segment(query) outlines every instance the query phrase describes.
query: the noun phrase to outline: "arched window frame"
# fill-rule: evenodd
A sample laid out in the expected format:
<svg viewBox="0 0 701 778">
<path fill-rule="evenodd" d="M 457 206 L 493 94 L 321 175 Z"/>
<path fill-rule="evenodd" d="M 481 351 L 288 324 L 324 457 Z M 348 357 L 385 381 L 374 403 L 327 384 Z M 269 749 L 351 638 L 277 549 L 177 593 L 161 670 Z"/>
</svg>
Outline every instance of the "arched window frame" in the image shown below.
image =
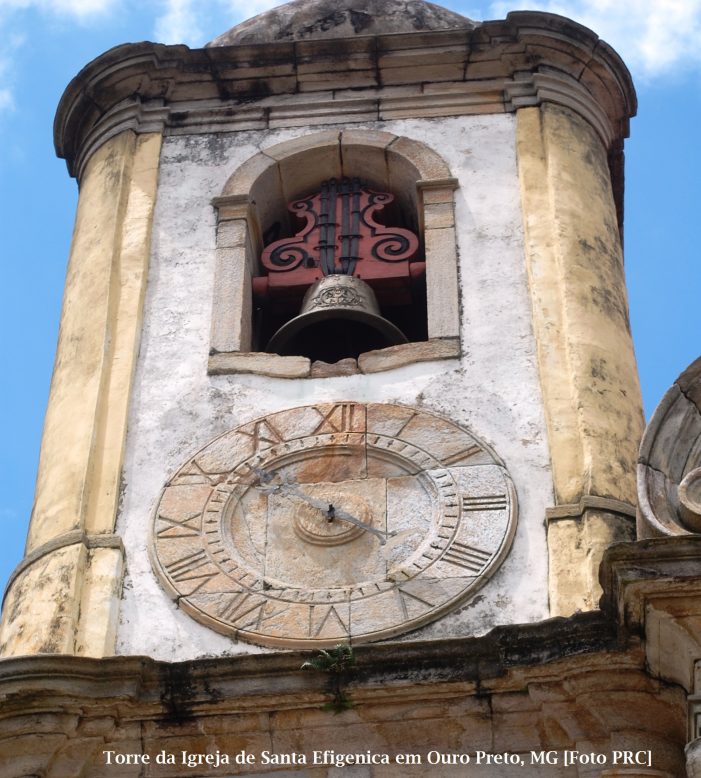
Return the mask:
<svg viewBox="0 0 701 778">
<path fill-rule="evenodd" d="M 428 340 L 395 346 L 361 355 L 358 360 L 360 372 L 375 372 L 421 361 L 456 358 L 460 355 L 457 250 L 454 214 L 454 192 L 458 184 L 444 160 L 437 153 L 421 142 L 386 132 L 362 130 L 322 131 L 274 145 L 246 160 L 227 181 L 220 196 L 212 200 L 216 211 L 216 262 L 209 367 L 210 374 L 253 373 L 289 378 L 310 377 L 311 361 L 303 356 L 286 356 L 252 351 L 252 308 L 251 279 L 255 275 L 263 245 L 261 226 L 270 221 L 267 210 L 313 191 L 322 178 L 356 176 L 396 193 L 405 193 L 416 213 L 425 248 Z"/>
</svg>

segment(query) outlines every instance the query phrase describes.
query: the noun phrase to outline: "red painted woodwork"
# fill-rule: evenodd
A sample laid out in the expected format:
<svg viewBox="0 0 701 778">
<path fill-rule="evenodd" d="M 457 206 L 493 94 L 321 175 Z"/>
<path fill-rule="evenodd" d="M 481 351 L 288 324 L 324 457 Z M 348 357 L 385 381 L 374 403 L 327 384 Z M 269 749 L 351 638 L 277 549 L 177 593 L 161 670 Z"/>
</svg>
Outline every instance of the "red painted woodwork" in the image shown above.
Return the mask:
<svg viewBox="0 0 701 778">
<path fill-rule="evenodd" d="M 395 197 L 391 194 L 372 191 L 361 186 L 359 180 L 345 178 L 339 181 L 332 179 L 323 183 L 320 191 L 312 196 L 289 203 L 288 210 L 306 223 L 295 236 L 277 240 L 265 247 L 260 261 L 268 275 L 254 278 L 254 290 L 258 296 L 282 297 L 300 299 L 311 284 L 326 275 L 336 274 L 353 275 L 366 281 L 380 298 L 390 299 L 395 305 L 411 302 L 411 280 L 425 271 L 425 263 L 416 261 L 419 245 L 418 237 L 408 229 L 380 224 L 375 218 Z"/>
</svg>

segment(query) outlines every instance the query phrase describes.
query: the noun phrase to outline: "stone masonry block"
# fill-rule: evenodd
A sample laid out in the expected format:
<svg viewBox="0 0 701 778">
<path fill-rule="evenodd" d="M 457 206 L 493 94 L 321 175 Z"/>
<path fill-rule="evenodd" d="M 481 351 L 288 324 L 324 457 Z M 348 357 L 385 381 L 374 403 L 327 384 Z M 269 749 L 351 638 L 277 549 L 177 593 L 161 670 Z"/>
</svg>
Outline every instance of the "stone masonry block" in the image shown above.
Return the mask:
<svg viewBox="0 0 701 778">
<path fill-rule="evenodd" d="M 222 353 L 211 356 L 209 360 L 209 373 L 213 375 L 219 375 L 235 373 L 251 373 L 280 378 L 302 378 L 310 376 L 310 360 L 304 357 L 290 356 L 282 356 L 260 352 L 240 353 Z"/>
</svg>

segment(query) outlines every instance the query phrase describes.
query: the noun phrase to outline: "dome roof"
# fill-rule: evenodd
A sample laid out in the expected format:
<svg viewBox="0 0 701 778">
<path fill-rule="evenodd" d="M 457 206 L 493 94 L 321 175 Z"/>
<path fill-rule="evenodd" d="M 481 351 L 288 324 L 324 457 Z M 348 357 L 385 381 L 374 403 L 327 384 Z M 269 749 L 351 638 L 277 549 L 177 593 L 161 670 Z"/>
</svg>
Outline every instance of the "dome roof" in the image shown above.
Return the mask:
<svg viewBox="0 0 701 778">
<path fill-rule="evenodd" d="M 473 29 L 477 24 L 466 17 L 437 5 L 421 0 L 333 0 L 293 0 L 293 1 L 260 14 L 237 25 L 207 44 L 211 46 L 264 43 L 310 39 L 349 37 L 355 35 L 368 35 L 462 28 Z"/>
</svg>

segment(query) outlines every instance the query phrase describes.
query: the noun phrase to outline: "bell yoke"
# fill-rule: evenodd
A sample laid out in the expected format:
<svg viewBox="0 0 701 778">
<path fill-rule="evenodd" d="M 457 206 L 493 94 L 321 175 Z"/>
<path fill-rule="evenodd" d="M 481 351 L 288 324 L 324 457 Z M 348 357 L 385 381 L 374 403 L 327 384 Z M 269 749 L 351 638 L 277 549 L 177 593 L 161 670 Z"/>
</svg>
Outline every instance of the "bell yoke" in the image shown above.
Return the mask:
<svg viewBox="0 0 701 778">
<path fill-rule="evenodd" d="M 333 319 L 363 323 L 377 332 L 379 346 L 405 343 L 407 339 L 401 330 L 381 316 L 378 301 L 387 297 L 406 304 L 412 301 L 412 287 L 425 275 L 425 263 L 419 260 L 419 238 L 409 229 L 381 224 L 378 220 L 382 211 L 395 200 L 393 194 L 369 190 L 356 178 L 323 181 L 321 190 L 314 195 L 290 202 L 289 211 L 305 223 L 296 235 L 271 242 L 262 252 L 261 263 L 267 274 L 253 279 L 253 290 L 257 298 L 274 302 L 301 304 L 300 313 L 282 326 L 268 343 L 267 351 L 284 351 L 291 337 L 315 322 Z"/>
</svg>

